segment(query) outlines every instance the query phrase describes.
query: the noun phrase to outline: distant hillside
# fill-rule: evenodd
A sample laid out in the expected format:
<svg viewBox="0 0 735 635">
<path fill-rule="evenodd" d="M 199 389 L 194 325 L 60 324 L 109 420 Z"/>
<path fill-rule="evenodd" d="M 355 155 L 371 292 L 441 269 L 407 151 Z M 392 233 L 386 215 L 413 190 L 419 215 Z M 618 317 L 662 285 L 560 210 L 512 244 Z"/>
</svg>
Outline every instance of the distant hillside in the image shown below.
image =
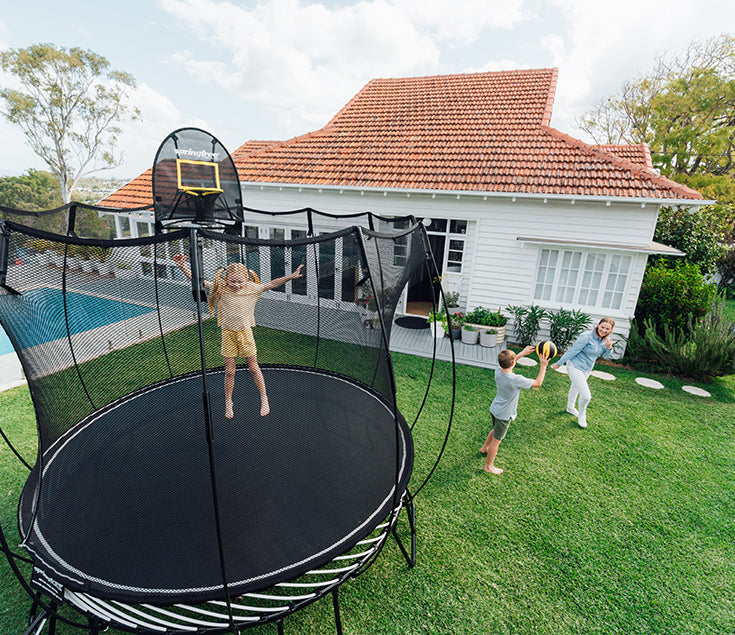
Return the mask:
<svg viewBox="0 0 735 635">
<path fill-rule="evenodd" d="M 91 204 L 95 204 L 102 199 L 111 194 L 130 181 L 130 179 L 119 179 L 111 178 L 107 179 L 98 177 L 81 178 L 73 194 L 73 200 Z"/>
</svg>

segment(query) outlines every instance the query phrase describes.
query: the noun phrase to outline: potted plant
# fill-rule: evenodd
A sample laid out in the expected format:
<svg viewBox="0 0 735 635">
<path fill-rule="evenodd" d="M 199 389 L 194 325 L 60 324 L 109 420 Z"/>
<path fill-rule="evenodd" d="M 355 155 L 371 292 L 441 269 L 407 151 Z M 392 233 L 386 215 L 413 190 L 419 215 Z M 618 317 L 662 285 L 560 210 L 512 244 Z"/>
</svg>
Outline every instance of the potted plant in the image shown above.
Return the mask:
<svg viewBox="0 0 735 635">
<path fill-rule="evenodd" d="M 92 247 L 90 251 L 97 270 L 103 276 L 109 275 L 112 271 L 112 265 L 108 260 L 111 250 L 108 248 L 96 247 Z"/>
<path fill-rule="evenodd" d="M 119 261 L 117 264 L 117 269 L 116 276 L 122 278 L 131 278 L 136 277 L 132 267 L 132 263 L 125 261 Z"/>
<path fill-rule="evenodd" d="M 500 307 L 496 313 L 483 307 L 479 306 L 467 315 L 467 322 L 473 324 L 479 329 L 483 327 L 491 327 L 495 329 L 497 333 L 497 342 L 500 343 L 505 339 L 505 326 L 507 322 L 507 318 L 500 313 Z"/>
<path fill-rule="evenodd" d="M 445 333 L 445 329 L 442 325 L 442 319 L 445 320 L 444 324 L 446 324 L 446 313 L 444 309 L 436 310 L 436 311 L 432 309 L 427 317 L 427 321 L 429 324 L 432 334 L 436 338 L 444 337 Z"/>
<path fill-rule="evenodd" d="M 493 328 L 481 330 L 479 336 L 479 342 L 481 346 L 486 347 L 495 347 L 497 344 L 497 330 Z"/>
<path fill-rule="evenodd" d="M 478 342 L 479 332 L 474 324 L 465 323 L 462 328 L 461 335 L 461 341 L 466 344 L 475 344 Z"/>
<path fill-rule="evenodd" d="M 93 249 L 85 245 L 80 247 L 81 266 L 82 270 L 86 273 L 92 273 L 95 269 L 95 263 L 91 256 Z"/>
<path fill-rule="evenodd" d="M 452 327 L 451 331 L 453 339 L 460 339 L 461 335 L 461 331 L 466 321 L 465 315 L 462 311 L 452 314 L 451 323 Z"/>
<path fill-rule="evenodd" d="M 445 305 L 447 312 L 451 314 L 460 312 L 459 301 L 459 292 L 447 292 L 444 297 Z"/>
</svg>

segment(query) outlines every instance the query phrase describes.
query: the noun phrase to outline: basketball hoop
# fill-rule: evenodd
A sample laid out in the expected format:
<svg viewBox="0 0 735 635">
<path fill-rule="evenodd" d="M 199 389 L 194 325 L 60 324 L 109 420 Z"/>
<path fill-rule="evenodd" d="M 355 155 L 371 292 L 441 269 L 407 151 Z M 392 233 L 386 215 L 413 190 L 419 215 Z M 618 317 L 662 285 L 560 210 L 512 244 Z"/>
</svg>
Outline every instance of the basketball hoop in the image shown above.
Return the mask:
<svg viewBox="0 0 735 635">
<path fill-rule="evenodd" d="M 238 174 L 231 156 L 220 142 L 207 132 L 196 128 L 183 128 L 170 133 L 159 147 L 154 164 L 152 179 L 156 225 L 158 231 L 173 224 L 192 223 L 202 226 L 224 225 L 242 222 L 243 216 L 241 195 Z"/>
</svg>

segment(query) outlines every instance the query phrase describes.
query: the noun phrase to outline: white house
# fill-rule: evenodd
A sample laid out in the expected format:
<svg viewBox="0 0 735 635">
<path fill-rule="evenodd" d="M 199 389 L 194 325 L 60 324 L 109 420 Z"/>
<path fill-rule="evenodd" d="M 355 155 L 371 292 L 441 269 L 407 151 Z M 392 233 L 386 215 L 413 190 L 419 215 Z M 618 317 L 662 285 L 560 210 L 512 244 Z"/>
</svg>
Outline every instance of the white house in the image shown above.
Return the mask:
<svg viewBox="0 0 735 635">
<path fill-rule="evenodd" d="M 616 318 L 616 333 L 627 336 L 649 253 L 680 253 L 652 241 L 659 210 L 662 206 L 696 207 L 707 203 L 699 193 L 655 173 L 647 146 L 591 146 L 549 127 L 558 69 L 541 69 L 441 76 L 372 80 L 322 129 L 282 142 L 250 141 L 232 153 L 241 181 L 245 207 L 280 212 L 307 207 L 335 214 L 369 211 L 386 216 L 412 215 L 431 220 L 428 231 L 446 291 L 460 291 L 460 303 L 470 309 L 480 305 L 492 309 L 534 304 L 551 309 L 582 309 L 596 320 L 605 314 Z M 303 235 L 303 225 L 278 218 L 268 220 L 246 213 L 247 235 L 287 239 Z M 150 170 L 101 202 L 107 206 L 129 207 L 151 203 Z M 424 280 L 405 290 L 399 312 L 425 314 L 431 281 Z M 138 215 L 135 223 L 118 229 L 133 235 L 150 230 L 150 216 Z M 316 225 L 316 231 L 331 231 L 333 224 Z"/>
</svg>

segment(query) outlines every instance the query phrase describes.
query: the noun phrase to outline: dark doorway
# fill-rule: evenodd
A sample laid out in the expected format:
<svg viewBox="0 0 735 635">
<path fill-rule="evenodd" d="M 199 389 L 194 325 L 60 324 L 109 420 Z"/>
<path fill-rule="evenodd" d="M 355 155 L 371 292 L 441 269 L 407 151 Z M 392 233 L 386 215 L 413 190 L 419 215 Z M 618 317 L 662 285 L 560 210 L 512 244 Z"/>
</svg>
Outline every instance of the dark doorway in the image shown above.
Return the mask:
<svg viewBox="0 0 735 635">
<path fill-rule="evenodd" d="M 408 288 L 406 313 L 410 314 L 427 315 L 438 298 L 432 298 L 432 276 L 424 267 L 421 271 L 421 277 Z M 429 234 L 428 237 L 429 241 L 439 273 L 441 276 L 446 236 Z"/>
</svg>

